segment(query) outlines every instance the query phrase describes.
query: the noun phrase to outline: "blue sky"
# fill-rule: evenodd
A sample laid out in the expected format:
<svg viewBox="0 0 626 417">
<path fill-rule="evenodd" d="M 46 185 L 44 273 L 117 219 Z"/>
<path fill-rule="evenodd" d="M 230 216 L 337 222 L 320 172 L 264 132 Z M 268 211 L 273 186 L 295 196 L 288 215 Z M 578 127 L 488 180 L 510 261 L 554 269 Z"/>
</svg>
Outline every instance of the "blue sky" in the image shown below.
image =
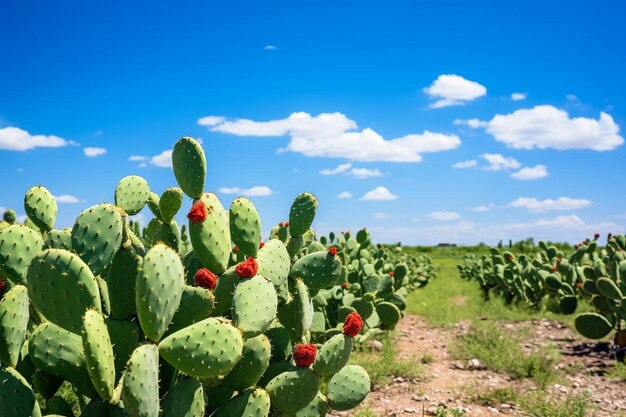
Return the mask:
<svg viewBox="0 0 626 417">
<path fill-rule="evenodd" d="M 208 159 L 207 191 L 217 191 L 226 207 L 237 194 L 250 194 L 267 227 L 287 217 L 290 203 L 300 191 L 312 191 L 321 199 L 316 225 L 321 232 L 368 227 L 379 241 L 429 244 L 445 241 L 464 243 L 526 237 L 576 241 L 596 232 L 625 232 L 626 197 L 620 188 L 621 177 L 626 173 L 624 135 L 626 116 L 626 31 L 622 21 L 626 7 L 622 1 L 512 2 L 397 1 L 289 2 L 185 2 L 183 8 L 166 2 L 111 2 L 94 6 L 79 2 L 9 2 L 2 2 L 0 35 L 0 173 L 5 179 L 0 204 L 23 213 L 23 194 L 30 185 L 43 184 L 60 197 L 58 227 L 69 227 L 79 212 L 90 205 L 112 200 L 115 183 L 126 174 L 143 175 L 158 194 L 175 183 L 167 152 L 179 136 L 201 137 Z"/>
</svg>

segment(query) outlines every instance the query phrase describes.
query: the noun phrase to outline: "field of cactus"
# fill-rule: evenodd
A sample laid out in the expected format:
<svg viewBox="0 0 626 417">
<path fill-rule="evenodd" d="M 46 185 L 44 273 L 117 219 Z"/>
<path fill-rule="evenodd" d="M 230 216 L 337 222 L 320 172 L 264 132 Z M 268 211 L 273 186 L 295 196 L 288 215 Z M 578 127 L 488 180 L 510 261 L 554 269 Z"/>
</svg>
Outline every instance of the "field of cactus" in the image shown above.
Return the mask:
<svg viewBox="0 0 626 417">
<path fill-rule="evenodd" d="M 318 237 L 311 227 L 319 204 L 315 196 L 305 192 L 296 197 L 288 213 L 288 220 L 273 227 L 266 241 L 262 236 L 261 220 L 251 200 L 240 197 L 226 210 L 215 194 L 205 191 L 206 164 L 204 152 L 198 141 L 184 137 L 173 148 L 173 170 L 178 186 L 163 191 L 160 196 L 139 176 L 123 177 L 112 192 L 113 201 L 86 208 L 69 229 L 56 229 L 57 204 L 52 194 L 43 186 L 34 186 L 25 193 L 24 208 L 28 218 L 20 225 L 13 210 L 6 211 L 0 226 L 0 416 L 12 417 L 52 415 L 75 416 L 60 389 L 62 385 L 80 402 L 80 416 L 172 417 L 177 416 L 323 416 L 332 411 L 351 410 L 363 402 L 371 389 L 370 377 L 363 367 L 349 363 L 354 348 L 397 327 L 407 307 L 407 294 L 427 284 L 435 275 L 435 266 L 427 255 L 410 255 L 400 246 L 375 245 L 366 229 Z M 129 217 L 149 210 L 154 217 L 144 227 Z M 187 211 L 188 224 L 180 226 L 174 218 L 181 209 Z"/>
</svg>

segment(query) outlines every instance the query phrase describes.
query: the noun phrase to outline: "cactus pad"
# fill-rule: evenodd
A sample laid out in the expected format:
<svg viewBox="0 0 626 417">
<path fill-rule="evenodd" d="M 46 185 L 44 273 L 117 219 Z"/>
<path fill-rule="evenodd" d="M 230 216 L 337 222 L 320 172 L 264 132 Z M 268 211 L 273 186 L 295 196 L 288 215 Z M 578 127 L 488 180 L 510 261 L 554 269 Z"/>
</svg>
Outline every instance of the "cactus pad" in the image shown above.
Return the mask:
<svg viewBox="0 0 626 417">
<path fill-rule="evenodd" d="M 29 301 L 26 287 L 20 285 L 16 285 L 3 295 L 0 301 L 0 362 L 12 367 L 16 367 L 19 357 L 26 336 L 29 318 Z"/>
<path fill-rule="evenodd" d="M 25 195 L 24 204 L 25 211 L 29 219 L 40 229 L 47 231 L 52 229 L 56 220 L 57 212 L 57 205 L 54 196 L 45 188 L 41 186 L 34 186 L 29 189 Z"/>
<path fill-rule="evenodd" d="M 55 229 L 51 230 L 46 234 L 44 244 L 44 248 L 52 248 L 61 249 L 72 250 L 71 239 L 71 228 L 65 229 Z"/>
<path fill-rule="evenodd" d="M 162 417 L 203 417 L 205 405 L 204 394 L 202 385 L 198 380 L 190 378 L 176 380 L 177 381 L 164 397 L 162 403 Z"/>
<path fill-rule="evenodd" d="M 318 352 L 316 360 L 313 366 L 315 372 L 324 377 L 329 377 L 340 371 L 348 362 L 353 346 L 352 338 L 344 334 L 339 334 L 334 336 L 324 343 Z"/>
<path fill-rule="evenodd" d="M 338 283 L 341 277 L 341 263 L 338 257 L 325 252 L 320 251 L 306 255 L 301 258 L 295 263 L 291 269 L 290 276 L 295 279 L 301 278 L 310 289 L 320 289 L 328 287 Z"/>
<path fill-rule="evenodd" d="M 318 205 L 318 201 L 316 197 L 309 193 L 301 193 L 293 202 L 290 210 L 289 219 L 289 231 L 291 236 L 300 236 L 309 230 L 314 219 Z"/>
<path fill-rule="evenodd" d="M 123 209 L 129 215 L 134 215 L 139 213 L 146 204 L 149 198 L 150 190 L 147 182 L 143 177 L 133 175 L 122 178 L 118 183 L 115 189 L 115 205 Z"/>
<path fill-rule="evenodd" d="M 219 409 L 215 415 L 215 417 L 268 417 L 270 410 L 270 398 L 267 392 L 262 389 L 251 389 L 242 392 L 238 395 L 231 399 Z"/>
<path fill-rule="evenodd" d="M 257 255 L 258 270 L 257 273 L 263 276 L 271 281 L 275 288 L 278 296 L 281 300 L 285 302 L 289 301 L 289 297 L 287 280 L 290 270 L 290 257 L 283 242 L 277 239 L 271 239 L 260 249 Z"/>
<path fill-rule="evenodd" d="M 209 193 L 205 193 L 200 197 L 199 202 L 203 203 L 207 211 L 206 217 L 203 221 L 195 222 L 190 220 L 189 225 L 189 236 L 196 256 L 203 265 L 216 274 L 221 274 L 226 270 L 231 252 L 231 244 L 228 215 L 215 194 Z"/>
<path fill-rule="evenodd" d="M 182 205 L 183 197 L 183 193 L 181 189 L 177 187 L 172 187 L 165 190 L 160 198 L 159 205 L 160 218 L 162 222 L 166 223 L 170 223 L 178 212 Z"/>
<path fill-rule="evenodd" d="M 321 377 L 309 368 L 298 368 L 281 373 L 273 378 L 267 385 L 266 389 L 270 396 L 272 407 L 282 414 L 295 413 L 308 405 L 316 396 L 321 385 Z"/>
<path fill-rule="evenodd" d="M 206 289 L 198 287 L 184 286 L 179 307 L 174 316 L 167 330 L 166 335 L 173 333 L 190 325 L 205 319 L 209 317 L 214 308 L 215 298 L 212 292 Z"/>
<path fill-rule="evenodd" d="M 231 311 L 234 324 L 242 333 L 244 338 L 248 338 L 258 336 L 267 330 L 274 320 L 276 316 L 278 302 L 275 290 L 272 284 L 266 279 L 259 275 L 257 275 L 252 278 L 242 280 L 236 287 L 233 297 Z"/>
<path fill-rule="evenodd" d="M 401 318 L 401 313 L 396 305 L 388 302 L 382 302 L 376 305 L 376 311 L 381 324 L 385 330 L 393 330 L 398 323 Z"/>
<path fill-rule="evenodd" d="M 115 369 L 113 349 L 106 325 L 104 319 L 100 313 L 94 310 L 88 310 L 85 314 L 83 321 L 84 331 L 82 338 L 84 352 L 87 365 L 87 370 L 94 386 L 102 398 L 108 401 L 111 400 L 115 386 Z"/>
<path fill-rule="evenodd" d="M 613 328 L 613 325 L 603 316 L 597 313 L 582 313 L 575 318 L 575 327 L 578 332 L 585 337 L 591 339 L 601 339 L 607 336 Z"/>
<path fill-rule="evenodd" d="M 332 377 L 328 383 L 327 392 L 328 401 L 332 409 L 342 411 L 351 409 L 359 405 L 365 398 L 370 390 L 370 379 L 366 371 L 361 367 L 354 365 L 350 365 L 345 367 Z"/>
<path fill-rule="evenodd" d="M 123 319 L 136 313 L 135 293 L 137 280 L 143 260 L 132 250 L 124 248 L 120 248 L 115 255 L 109 268 L 106 279 L 110 303 L 111 316 L 118 319 Z"/>
<path fill-rule="evenodd" d="M 242 356 L 235 366 L 224 379 L 223 383 L 228 386 L 236 390 L 242 390 L 246 388 L 254 386 L 260 379 L 268 367 L 272 353 L 272 347 L 268 338 L 264 334 L 256 337 L 245 340 L 243 347 Z"/>
<path fill-rule="evenodd" d="M 0 232 L 0 272 L 13 282 L 17 284 L 26 285 L 26 277 L 28 268 L 33 258 L 42 251 L 43 242 L 39 234 L 26 226 L 20 225 L 13 225 L 6 228 Z"/>
<path fill-rule="evenodd" d="M 261 240 L 261 222 L 256 208 L 249 199 L 240 197 L 234 200 L 231 205 L 229 210 L 230 230 L 231 239 L 234 244 L 238 246 L 239 250 L 244 254 L 251 257 L 256 257 L 259 249 L 259 244 Z"/>
<path fill-rule="evenodd" d="M 11 368 L 0 368 L 0 416 L 13 417 L 41 417 L 41 412 L 34 393 L 25 378 L 18 372 Z"/>
<path fill-rule="evenodd" d="M 206 176 L 206 160 L 204 152 L 200 144 L 195 140 L 189 137 L 182 137 L 175 145 L 173 149 L 172 156 L 173 169 L 177 182 L 184 193 L 190 197 L 195 199 L 200 198 L 203 192 Z"/>
<path fill-rule="evenodd" d="M 123 378 L 121 397 L 124 404 L 125 410 L 129 417 L 159 417 L 159 354 L 157 346 L 152 344 L 146 344 L 140 346 L 135 349 L 127 363 L 127 368 Z"/>
</svg>

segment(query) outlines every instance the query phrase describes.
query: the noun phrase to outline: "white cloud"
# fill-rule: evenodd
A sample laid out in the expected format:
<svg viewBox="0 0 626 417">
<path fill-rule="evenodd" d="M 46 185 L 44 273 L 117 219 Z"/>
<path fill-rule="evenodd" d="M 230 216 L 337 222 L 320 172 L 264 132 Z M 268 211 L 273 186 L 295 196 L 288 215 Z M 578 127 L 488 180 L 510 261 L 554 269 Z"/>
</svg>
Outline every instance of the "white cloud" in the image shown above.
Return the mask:
<svg viewBox="0 0 626 417">
<path fill-rule="evenodd" d="M 352 198 L 352 194 L 350 192 L 344 191 L 337 196 L 338 199 L 348 199 Z"/>
<path fill-rule="evenodd" d="M 579 100 L 577 96 L 573 94 L 567 94 L 566 97 L 566 99 L 570 101 L 575 102 Z"/>
<path fill-rule="evenodd" d="M 148 158 L 149 157 L 137 155 L 134 155 L 129 157 L 129 161 L 146 161 Z"/>
<path fill-rule="evenodd" d="M 426 131 L 420 134 L 409 134 L 398 138 L 387 140 L 369 127 L 358 132 L 356 122 L 341 113 L 324 113 L 314 116 L 304 112 L 291 113 L 288 118 L 262 122 L 245 119 L 223 122 L 211 127 L 211 131 L 231 134 L 239 136 L 267 137 L 276 136 L 290 136 L 290 141 L 286 147 L 278 150 L 280 152 L 290 152 L 299 153 L 309 157 L 342 158 L 355 161 L 422 162 L 422 153 L 443 151 L 456 148 L 462 144 L 458 136 Z"/>
<path fill-rule="evenodd" d="M 473 129 L 475 129 L 483 127 L 483 128 L 487 126 L 488 122 L 476 118 L 473 118 L 469 119 L 455 119 L 453 123 L 458 126 L 467 126 Z"/>
<path fill-rule="evenodd" d="M 57 203 L 64 204 L 72 204 L 81 203 L 82 201 L 76 197 L 71 195 L 64 194 L 64 195 L 55 196 L 55 199 Z"/>
<path fill-rule="evenodd" d="M 522 109 L 506 115 L 496 115 L 489 121 L 486 131 L 491 134 L 494 138 L 512 148 L 519 149 L 542 149 L 551 148 L 559 150 L 578 149 L 589 149 L 599 151 L 611 150 L 623 144 L 624 138 L 618 134 L 620 129 L 609 114 L 601 112 L 599 119 L 581 117 L 571 118 L 567 112 L 550 105 L 543 105 L 528 109 Z"/>
<path fill-rule="evenodd" d="M 475 160 L 467 160 L 469 161 L 464 161 L 456 163 L 453 165 L 452 166 L 453 168 L 462 169 L 471 168 L 476 166 L 477 165 L 477 161 Z"/>
<path fill-rule="evenodd" d="M 498 171 L 512 169 L 519 169 L 522 165 L 512 157 L 505 157 L 500 154 L 493 154 L 485 153 L 480 156 L 490 164 L 482 169 L 492 171 Z"/>
<path fill-rule="evenodd" d="M 515 92 L 517 93 L 512 93 L 510 97 L 513 101 L 519 101 L 523 100 L 527 98 L 527 93 L 523 93 Z"/>
<path fill-rule="evenodd" d="M 198 119 L 197 124 L 203 126 L 215 126 L 225 121 L 225 117 L 221 116 L 206 116 Z"/>
<path fill-rule="evenodd" d="M 380 186 L 364 194 L 360 199 L 366 201 L 387 201 L 396 200 L 398 197 L 392 193 L 385 187 Z"/>
<path fill-rule="evenodd" d="M 521 197 L 509 203 L 507 207 L 524 208 L 530 211 L 534 212 L 555 211 L 574 210 L 588 207 L 593 203 L 589 200 L 585 199 L 576 199 L 568 197 L 560 197 L 556 199 L 550 199 L 540 200 L 532 198 Z"/>
<path fill-rule="evenodd" d="M 471 210 L 475 212 L 487 212 L 493 209 L 496 206 L 493 204 L 490 204 L 486 205 L 482 205 L 474 207 L 469 210 Z"/>
<path fill-rule="evenodd" d="M 266 50 L 275 50 L 278 48 L 274 45 L 267 45 L 263 48 Z"/>
<path fill-rule="evenodd" d="M 376 212 L 372 214 L 375 219 L 387 219 L 388 217 L 386 213 L 382 212 Z"/>
<path fill-rule="evenodd" d="M 74 143 L 57 136 L 51 135 L 32 135 L 26 131 L 16 127 L 5 127 L 0 129 L 0 149 L 12 151 L 25 151 L 40 147 L 63 147 Z"/>
<path fill-rule="evenodd" d="M 97 157 L 101 155 L 107 154 L 107 150 L 105 148 L 95 147 L 85 147 L 83 150 L 85 155 L 88 157 Z"/>
<path fill-rule="evenodd" d="M 273 195 L 274 193 L 269 187 L 265 186 L 254 186 L 250 188 L 244 189 L 237 187 L 222 187 L 217 191 L 223 194 L 236 194 L 241 195 L 247 197 L 264 197 Z"/>
<path fill-rule="evenodd" d="M 147 167 L 147 164 L 144 162 L 143 162 L 139 164 L 138 167 L 143 168 Z"/>
<path fill-rule="evenodd" d="M 331 169 L 324 169 L 320 171 L 320 174 L 325 175 L 351 175 L 355 177 L 360 179 L 364 179 L 372 177 L 380 177 L 383 175 L 381 171 L 377 169 L 358 168 L 354 168 L 351 163 L 344 163 L 346 164 L 341 164 L 335 168 Z"/>
<path fill-rule="evenodd" d="M 549 176 L 548 171 L 546 165 L 537 165 L 533 167 L 525 167 L 514 173 L 510 175 L 513 178 L 519 180 L 533 180 L 543 178 Z"/>
<path fill-rule="evenodd" d="M 487 91 L 484 86 L 476 82 L 468 80 L 460 76 L 452 74 L 442 74 L 428 87 L 422 90 L 433 99 L 437 100 L 429 105 L 430 108 L 440 108 L 448 106 L 461 105 L 474 100 L 485 95 Z"/>
<path fill-rule="evenodd" d="M 460 219 L 461 216 L 457 213 L 452 211 L 435 211 L 428 214 L 427 217 L 432 220 L 441 221 L 451 221 Z"/>
<path fill-rule="evenodd" d="M 152 165 L 163 168 L 168 168 L 172 167 L 172 151 L 171 149 L 162 152 L 159 154 L 150 158 L 149 161 Z"/>
</svg>

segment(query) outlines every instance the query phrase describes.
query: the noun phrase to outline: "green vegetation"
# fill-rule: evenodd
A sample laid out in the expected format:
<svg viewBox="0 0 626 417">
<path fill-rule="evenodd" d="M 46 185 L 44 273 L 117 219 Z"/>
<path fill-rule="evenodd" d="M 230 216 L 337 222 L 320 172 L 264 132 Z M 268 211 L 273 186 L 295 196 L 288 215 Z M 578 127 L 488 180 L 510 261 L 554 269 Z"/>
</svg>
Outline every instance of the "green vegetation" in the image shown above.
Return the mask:
<svg viewBox="0 0 626 417">
<path fill-rule="evenodd" d="M 564 400 L 560 400 L 553 397 L 547 396 L 542 392 L 538 392 L 524 395 L 520 402 L 520 406 L 529 417 L 591 417 L 595 414 L 592 402 L 588 393 L 584 392 L 579 394 L 568 395 Z"/>
</svg>

